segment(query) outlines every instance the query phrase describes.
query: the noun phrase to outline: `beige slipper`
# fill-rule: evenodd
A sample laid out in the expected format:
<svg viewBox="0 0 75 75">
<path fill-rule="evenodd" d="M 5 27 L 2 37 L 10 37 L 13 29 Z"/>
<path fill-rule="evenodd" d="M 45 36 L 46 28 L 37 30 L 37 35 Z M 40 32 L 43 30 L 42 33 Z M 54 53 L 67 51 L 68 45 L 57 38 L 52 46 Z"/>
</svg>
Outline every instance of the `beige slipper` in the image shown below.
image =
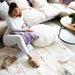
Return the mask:
<svg viewBox="0 0 75 75">
<path fill-rule="evenodd" d="M 29 59 L 28 61 L 31 66 L 35 68 L 38 68 L 39 66 L 39 64 L 35 59 L 31 58 L 33 59 Z"/>
<path fill-rule="evenodd" d="M 8 68 L 11 64 L 11 57 L 9 56 L 5 58 L 4 61 L 1 66 L 3 68 L 1 69 L 5 69 Z"/>
</svg>

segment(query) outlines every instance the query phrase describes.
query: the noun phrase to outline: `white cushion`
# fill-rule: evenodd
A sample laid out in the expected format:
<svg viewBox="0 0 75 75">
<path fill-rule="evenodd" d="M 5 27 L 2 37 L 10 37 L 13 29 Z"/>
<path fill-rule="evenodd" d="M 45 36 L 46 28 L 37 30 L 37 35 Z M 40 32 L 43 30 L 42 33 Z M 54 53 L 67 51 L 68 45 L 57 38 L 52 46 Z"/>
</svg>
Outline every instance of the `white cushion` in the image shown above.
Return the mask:
<svg viewBox="0 0 75 75">
<path fill-rule="evenodd" d="M 7 15 L 8 17 L 8 12 L 9 8 L 6 2 L 4 0 L 4 2 L 0 4 L 0 15 L 4 21 L 5 19 L 6 21 Z"/>
<path fill-rule="evenodd" d="M 0 38 L 1 38 L 6 30 L 7 26 L 6 21 L 0 21 Z"/>
<path fill-rule="evenodd" d="M 24 21 L 26 24 L 32 26 L 30 25 L 34 25 L 42 22 L 46 20 L 46 18 L 44 14 L 33 8 L 29 8 L 31 9 L 24 10 L 22 11 L 23 15 Z"/>
<path fill-rule="evenodd" d="M 75 10 L 75 2 L 71 2 L 67 7 Z"/>
<path fill-rule="evenodd" d="M 36 7 L 36 9 L 46 5 L 47 4 L 47 0 L 32 0 L 32 4 L 35 9 Z"/>
<path fill-rule="evenodd" d="M 32 26 L 31 28 L 38 36 L 39 34 L 39 39 L 36 40 L 32 42 L 32 45 L 42 47 L 47 46 L 53 43 L 55 39 L 55 35 L 51 27 L 43 24 L 38 24 L 40 25 Z"/>
<path fill-rule="evenodd" d="M 67 16 L 69 16 L 72 12 L 75 13 L 75 11 L 69 8 L 64 8 L 66 9 L 62 9 L 59 14 L 60 17 Z"/>
<path fill-rule="evenodd" d="M 29 4 L 28 4 L 27 0 L 12 0 L 9 2 L 14 2 L 18 4 L 18 5 L 21 9 L 25 9 L 30 8 Z"/>
<path fill-rule="evenodd" d="M 45 14 L 47 20 L 53 19 L 55 17 L 59 14 L 59 10 L 56 8 L 48 4 L 47 5 L 42 7 L 38 9 L 39 11 Z"/>
<path fill-rule="evenodd" d="M 60 10 L 64 9 L 66 6 L 62 4 L 56 3 L 51 3 L 51 5 L 59 9 Z"/>
</svg>

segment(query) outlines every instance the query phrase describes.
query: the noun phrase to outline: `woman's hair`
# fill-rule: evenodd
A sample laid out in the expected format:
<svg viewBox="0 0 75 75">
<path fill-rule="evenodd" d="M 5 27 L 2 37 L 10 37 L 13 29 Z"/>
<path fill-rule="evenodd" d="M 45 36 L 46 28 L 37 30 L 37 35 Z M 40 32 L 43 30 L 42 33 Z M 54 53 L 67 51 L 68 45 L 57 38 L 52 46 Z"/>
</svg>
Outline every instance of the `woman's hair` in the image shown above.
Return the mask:
<svg viewBox="0 0 75 75">
<path fill-rule="evenodd" d="M 21 10 L 15 2 L 12 2 L 9 6 L 9 8 L 8 15 L 13 18 L 15 18 L 15 14 L 14 16 L 13 11 L 16 7 L 19 9 L 19 17 L 23 16 L 22 15 L 22 14 Z"/>
</svg>

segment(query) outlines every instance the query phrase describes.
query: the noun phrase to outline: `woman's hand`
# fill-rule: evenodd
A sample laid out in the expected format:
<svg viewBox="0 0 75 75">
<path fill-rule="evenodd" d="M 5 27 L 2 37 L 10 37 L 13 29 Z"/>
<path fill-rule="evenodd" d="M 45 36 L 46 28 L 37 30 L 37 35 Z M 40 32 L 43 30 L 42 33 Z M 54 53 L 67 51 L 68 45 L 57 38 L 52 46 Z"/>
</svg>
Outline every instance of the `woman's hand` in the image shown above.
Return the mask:
<svg viewBox="0 0 75 75">
<path fill-rule="evenodd" d="M 23 23 L 22 28 L 25 28 L 25 24 L 24 25 Z"/>
<path fill-rule="evenodd" d="M 27 30 L 26 28 L 26 31 L 33 32 L 34 32 L 34 31 L 28 28 Z"/>
</svg>

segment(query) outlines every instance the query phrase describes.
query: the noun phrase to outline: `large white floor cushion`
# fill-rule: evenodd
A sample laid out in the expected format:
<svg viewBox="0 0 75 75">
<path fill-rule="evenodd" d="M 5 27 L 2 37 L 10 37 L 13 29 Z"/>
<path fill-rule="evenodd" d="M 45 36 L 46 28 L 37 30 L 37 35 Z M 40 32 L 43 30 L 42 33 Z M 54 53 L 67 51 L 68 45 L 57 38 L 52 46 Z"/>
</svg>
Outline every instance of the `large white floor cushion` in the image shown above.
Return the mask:
<svg viewBox="0 0 75 75">
<path fill-rule="evenodd" d="M 38 24 L 40 25 L 32 26 L 31 28 L 38 36 L 39 34 L 39 39 L 36 40 L 32 42 L 32 45 L 36 46 L 41 47 L 47 46 L 53 43 L 55 39 L 55 35 L 51 27 L 43 24 Z"/>
</svg>

